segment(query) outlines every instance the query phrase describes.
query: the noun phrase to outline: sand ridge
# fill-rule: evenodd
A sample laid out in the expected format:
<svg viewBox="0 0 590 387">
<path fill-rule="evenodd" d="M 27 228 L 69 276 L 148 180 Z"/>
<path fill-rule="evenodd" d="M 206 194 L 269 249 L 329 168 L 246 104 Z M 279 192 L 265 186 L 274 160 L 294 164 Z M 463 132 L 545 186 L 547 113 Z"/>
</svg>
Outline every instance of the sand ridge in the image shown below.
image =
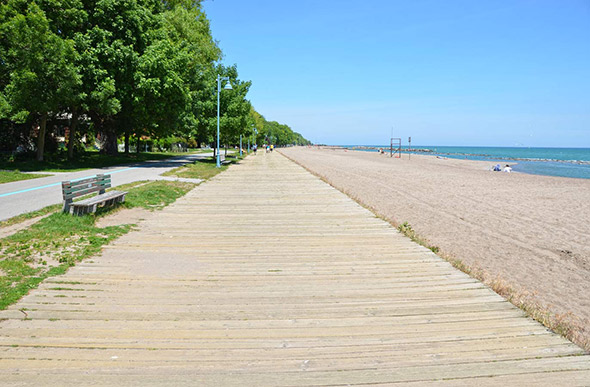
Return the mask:
<svg viewBox="0 0 590 387">
<path fill-rule="evenodd" d="M 419 234 L 428 238 L 430 243 L 441 248 L 442 252 L 457 258 L 471 267 L 482 270 L 491 278 L 500 278 L 519 291 L 530 292 L 534 300 L 552 312 L 578 322 L 585 337 L 590 337 L 590 220 L 590 180 L 553 177 L 489 171 L 492 163 L 414 155 L 398 159 L 370 152 L 309 148 L 289 148 L 280 151 L 322 177 L 341 190 L 397 224 L 408 222 Z"/>
</svg>

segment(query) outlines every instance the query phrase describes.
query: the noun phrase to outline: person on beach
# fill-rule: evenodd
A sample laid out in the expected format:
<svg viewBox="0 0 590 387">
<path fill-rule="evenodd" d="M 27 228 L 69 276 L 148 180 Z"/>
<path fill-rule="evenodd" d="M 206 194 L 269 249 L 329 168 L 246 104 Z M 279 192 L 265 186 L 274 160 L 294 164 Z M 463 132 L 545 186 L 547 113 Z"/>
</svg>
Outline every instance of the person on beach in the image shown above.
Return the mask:
<svg viewBox="0 0 590 387">
<path fill-rule="evenodd" d="M 512 172 L 512 168 L 507 164 L 506 165 L 503 170 L 503 171 L 508 173 Z"/>
<path fill-rule="evenodd" d="M 501 167 L 500 164 L 496 164 L 493 168 L 492 170 L 495 171 L 501 171 Z"/>
</svg>

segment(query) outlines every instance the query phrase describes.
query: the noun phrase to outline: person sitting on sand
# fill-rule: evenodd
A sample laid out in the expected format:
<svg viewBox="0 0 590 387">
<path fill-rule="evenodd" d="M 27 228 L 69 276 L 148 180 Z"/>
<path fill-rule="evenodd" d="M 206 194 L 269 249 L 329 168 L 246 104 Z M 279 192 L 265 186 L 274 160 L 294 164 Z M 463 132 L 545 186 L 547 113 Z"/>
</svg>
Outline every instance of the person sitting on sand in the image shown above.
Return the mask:
<svg viewBox="0 0 590 387">
<path fill-rule="evenodd" d="M 500 164 L 496 164 L 493 168 L 492 170 L 495 171 L 501 171 L 501 167 Z"/>
<path fill-rule="evenodd" d="M 508 172 L 508 173 L 512 172 L 512 169 L 507 163 L 503 170 L 504 172 Z"/>
</svg>

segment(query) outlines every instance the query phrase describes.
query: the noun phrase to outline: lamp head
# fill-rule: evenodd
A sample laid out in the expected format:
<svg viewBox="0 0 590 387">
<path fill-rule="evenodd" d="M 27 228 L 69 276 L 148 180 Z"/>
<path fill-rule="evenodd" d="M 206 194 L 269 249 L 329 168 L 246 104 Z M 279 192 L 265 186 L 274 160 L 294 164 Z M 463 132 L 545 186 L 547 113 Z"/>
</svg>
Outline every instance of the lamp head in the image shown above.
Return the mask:
<svg viewBox="0 0 590 387">
<path fill-rule="evenodd" d="M 233 90 L 233 89 L 230 82 L 229 83 L 229 79 L 228 81 L 224 87 L 224 90 Z"/>
</svg>

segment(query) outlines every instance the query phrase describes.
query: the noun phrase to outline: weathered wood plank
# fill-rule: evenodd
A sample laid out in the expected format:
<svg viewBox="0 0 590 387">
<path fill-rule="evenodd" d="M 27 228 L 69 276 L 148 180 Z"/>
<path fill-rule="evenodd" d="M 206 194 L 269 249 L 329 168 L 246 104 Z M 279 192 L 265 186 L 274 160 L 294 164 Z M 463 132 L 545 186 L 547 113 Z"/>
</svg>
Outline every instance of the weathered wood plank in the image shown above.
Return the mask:
<svg viewBox="0 0 590 387">
<path fill-rule="evenodd" d="M 103 250 L 103 255 L 72 268 L 65 276 L 50 279 L 0 316 L 0 355 L 0 378 L 4 384 L 45 385 L 259 385 L 532 385 L 583 385 L 590 376 L 590 359 L 579 347 L 552 333 L 474 279 L 458 271 L 424 247 L 416 245 L 362 207 L 280 155 L 259 153 L 190 192 L 187 196 L 141 223 L 139 231 L 130 233 Z M 23 321 L 23 307 L 29 319 Z"/>
</svg>

